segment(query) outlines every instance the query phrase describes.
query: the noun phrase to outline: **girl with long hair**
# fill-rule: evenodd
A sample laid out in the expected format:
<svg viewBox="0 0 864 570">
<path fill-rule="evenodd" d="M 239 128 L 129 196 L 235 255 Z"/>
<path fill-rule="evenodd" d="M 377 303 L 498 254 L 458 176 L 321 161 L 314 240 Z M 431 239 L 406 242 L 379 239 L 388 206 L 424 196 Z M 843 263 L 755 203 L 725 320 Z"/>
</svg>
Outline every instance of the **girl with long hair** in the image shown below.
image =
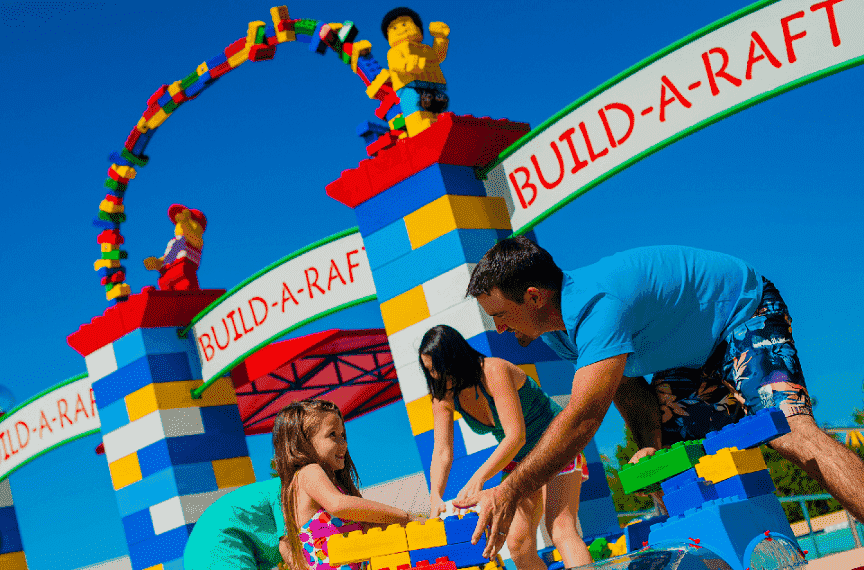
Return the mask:
<svg viewBox="0 0 864 570">
<path fill-rule="evenodd" d="M 280 541 L 280 549 L 284 562 L 284 568 L 292 570 L 330 570 L 326 541 L 330 535 L 362 529 L 361 522 L 377 524 L 406 523 L 424 518 L 384 504 L 362 498 L 358 489 L 359 477 L 348 451 L 343 417 L 338 407 L 329 401 L 309 399 L 290 404 L 280 411 L 274 422 L 273 439 L 276 471 L 281 480 L 281 502 L 285 523 L 286 533 Z M 339 570 L 360 570 L 361 563 L 343 565 Z"/>
<path fill-rule="evenodd" d="M 532 450 L 552 420 L 563 409 L 540 389 L 539 385 L 517 366 L 503 359 L 485 356 L 470 346 L 460 333 L 448 325 L 438 325 L 426 332 L 421 342 L 419 358 L 431 394 L 434 426 L 434 447 L 430 471 L 431 483 L 430 518 L 447 510 L 442 498 L 453 461 L 454 414 L 458 411 L 472 430 L 478 434 L 492 433 L 500 443 L 458 494 L 456 498 L 467 498 L 479 492 L 486 481 L 500 471 L 504 477 Z M 537 553 L 536 533 L 545 508 L 547 529 L 567 568 L 590 564 L 593 560 L 576 529 L 581 482 L 587 478 L 587 463 L 581 453 L 569 466 L 545 486 L 519 503 L 507 537 L 507 546 L 518 570 L 545 570 L 546 566 Z"/>
</svg>

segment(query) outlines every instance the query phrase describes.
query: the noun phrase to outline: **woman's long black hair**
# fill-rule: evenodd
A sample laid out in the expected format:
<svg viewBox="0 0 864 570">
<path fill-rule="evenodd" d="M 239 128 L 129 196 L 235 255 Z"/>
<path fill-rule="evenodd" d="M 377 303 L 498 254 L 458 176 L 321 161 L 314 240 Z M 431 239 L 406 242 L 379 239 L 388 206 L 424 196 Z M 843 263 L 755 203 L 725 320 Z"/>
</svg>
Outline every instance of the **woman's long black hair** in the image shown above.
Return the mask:
<svg viewBox="0 0 864 570">
<path fill-rule="evenodd" d="M 447 325 L 438 325 L 425 332 L 420 346 L 418 358 L 432 396 L 436 400 L 443 400 L 447 393 L 447 377 L 451 380 L 451 391 L 455 398 L 463 389 L 479 385 L 482 380 L 484 355 L 473 348 L 458 331 Z M 432 377 L 421 360 L 424 354 L 430 356 L 437 379 Z"/>
</svg>

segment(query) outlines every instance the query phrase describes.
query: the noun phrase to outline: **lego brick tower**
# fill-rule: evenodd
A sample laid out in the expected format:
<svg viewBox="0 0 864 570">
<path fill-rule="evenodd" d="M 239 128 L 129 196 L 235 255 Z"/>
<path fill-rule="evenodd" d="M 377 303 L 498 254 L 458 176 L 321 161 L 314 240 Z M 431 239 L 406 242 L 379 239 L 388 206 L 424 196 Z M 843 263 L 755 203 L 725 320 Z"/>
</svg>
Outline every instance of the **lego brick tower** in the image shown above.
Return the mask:
<svg viewBox="0 0 864 570">
<path fill-rule="evenodd" d="M 12 495 L 8 477 L 0 481 L 0 567 L 4 570 L 26 570 L 27 566 Z"/>
<path fill-rule="evenodd" d="M 219 497 L 235 488 L 255 481 L 233 385 L 228 377 L 218 380 L 197 400 L 189 392 L 202 384 L 200 365 L 193 340 L 178 338 L 178 327 L 187 325 L 195 315 L 220 296 L 224 290 L 158 291 L 150 287 L 109 309 L 68 337 L 69 345 L 84 356 L 101 422 L 104 448 L 121 516 L 133 569 L 182 570 L 182 554 L 192 528 L 203 510 Z"/>
<path fill-rule="evenodd" d="M 413 434 L 428 481 L 433 447 L 433 427 L 431 400 L 418 360 L 418 348 L 423 334 L 434 325 L 447 324 L 460 331 L 474 348 L 485 354 L 505 358 L 519 365 L 551 395 L 569 394 L 573 370 L 540 341 L 522 348 L 511 334 L 498 335 L 493 321 L 465 291 L 473 268 L 491 246 L 512 233 L 506 199 L 494 195 L 475 174 L 475 168 L 492 162 L 498 154 L 529 130 L 528 124 L 445 113 L 428 129 L 379 152 L 374 158 L 362 161 L 356 169 L 344 171 L 341 177 L 326 187 L 328 195 L 354 209 L 373 275 L 380 307 Z M 452 499 L 487 458 L 498 443 L 491 435 L 476 436 L 457 413 L 453 463 L 443 499 Z M 620 532 L 600 460 L 592 443 L 589 460 L 596 482 L 581 498 L 604 502 L 601 508 L 582 521 L 586 537 Z M 500 483 L 500 474 L 487 482 L 487 488 Z"/>
</svg>

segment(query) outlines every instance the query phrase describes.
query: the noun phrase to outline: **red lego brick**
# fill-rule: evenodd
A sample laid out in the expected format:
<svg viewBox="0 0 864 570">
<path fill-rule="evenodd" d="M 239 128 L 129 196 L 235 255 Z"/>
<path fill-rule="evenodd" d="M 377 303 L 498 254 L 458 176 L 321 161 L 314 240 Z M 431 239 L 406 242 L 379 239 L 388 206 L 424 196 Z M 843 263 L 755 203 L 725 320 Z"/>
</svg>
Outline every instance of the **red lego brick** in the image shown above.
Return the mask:
<svg viewBox="0 0 864 570">
<path fill-rule="evenodd" d="M 135 145 L 139 138 L 141 134 L 137 127 L 133 127 L 133 128 L 126 140 L 124 147 L 131 152 L 133 151 Z"/>
<path fill-rule="evenodd" d="M 158 99 L 160 98 L 167 92 L 168 86 L 167 84 L 163 84 L 159 89 L 150 96 L 147 101 L 148 108 L 154 106 L 159 107 L 158 103 Z"/>
<path fill-rule="evenodd" d="M 97 243 L 101 244 L 103 243 L 107 243 L 115 245 L 119 245 L 123 244 L 125 240 L 118 230 L 110 230 L 106 229 L 101 232 L 97 238 Z"/>
<path fill-rule="evenodd" d="M 237 40 L 225 48 L 224 52 L 226 57 L 230 59 L 234 55 L 240 52 L 245 48 L 246 38 L 244 37 Z M 212 77 L 212 71 L 211 74 Z"/>
<path fill-rule="evenodd" d="M 147 109 L 143 114 L 145 121 L 150 121 L 148 120 L 161 110 L 161 107 L 156 102 L 155 104 L 149 105 Z"/>
<path fill-rule="evenodd" d="M 109 177 L 119 183 L 124 184 L 128 184 L 130 179 L 121 177 L 113 168 L 109 168 L 108 173 Z"/>
<path fill-rule="evenodd" d="M 179 105 L 188 100 L 189 100 L 184 91 L 181 90 L 176 93 L 172 98 L 172 99 L 175 103 Z"/>
<path fill-rule="evenodd" d="M 405 131 L 393 130 L 380 136 L 378 139 L 366 147 L 367 155 L 374 156 L 379 152 L 396 144 L 398 137 Z"/>
<path fill-rule="evenodd" d="M 212 81 L 233 69 L 227 61 L 226 61 L 209 70 Z"/>
<path fill-rule="evenodd" d="M 250 49 L 248 60 L 251 61 L 260 61 L 273 59 L 276 51 L 276 45 L 271 45 L 264 44 L 260 45 L 253 45 Z"/>
<path fill-rule="evenodd" d="M 109 194 L 105 196 L 105 200 L 106 200 L 114 204 L 121 205 L 123 204 L 123 200 L 121 197 L 115 196 Z"/>
<path fill-rule="evenodd" d="M 277 26 L 278 31 L 294 31 L 294 25 L 297 20 L 281 20 Z"/>
<path fill-rule="evenodd" d="M 393 146 L 380 151 L 375 158 L 362 160 L 356 169 L 343 171 L 339 179 L 327 185 L 326 192 L 329 196 L 352 208 L 435 163 L 475 167 L 484 166 L 494 161 L 500 153 L 530 130 L 528 123 L 517 123 L 504 119 L 496 120 L 486 117 L 456 116 L 451 113 L 439 114 L 438 121 L 417 136 L 400 140 Z"/>
<path fill-rule="evenodd" d="M 429 561 L 419 561 L 413 569 L 420 570 L 456 570 L 456 566 L 455 562 L 450 561 L 448 557 L 441 557 L 436 559 L 435 564 L 430 564 Z"/>
<path fill-rule="evenodd" d="M 139 328 L 149 328 L 187 325 L 195 316 L 224 293 L 224 289 L 212 289 L 196 291 L 158 291 L 153 287 L 145 287 L 140 294 L 130 295 L 127 301 L 110 307 L 100 316 L 94 317 L 91 322 L 83 325 L 75 332 L 67 337 L 67 343 L 82 356 L 86 356 L 100 348 Z"/>
<path fill-rule="evenodd" d="M 393 92 L 384 97 L 375 112 L 375 114 L 379 119 L 386 120 L 386 116 L 387 114 L 393 106 L 400 103 L 400 98 Z"/>
<path fill-rule="evenodd" d="M 278 45 L 279 41 L 277 36 L 270 36 L 266 38 L 266 45 L 269 46 L 273 46 Z"/>
</svg>

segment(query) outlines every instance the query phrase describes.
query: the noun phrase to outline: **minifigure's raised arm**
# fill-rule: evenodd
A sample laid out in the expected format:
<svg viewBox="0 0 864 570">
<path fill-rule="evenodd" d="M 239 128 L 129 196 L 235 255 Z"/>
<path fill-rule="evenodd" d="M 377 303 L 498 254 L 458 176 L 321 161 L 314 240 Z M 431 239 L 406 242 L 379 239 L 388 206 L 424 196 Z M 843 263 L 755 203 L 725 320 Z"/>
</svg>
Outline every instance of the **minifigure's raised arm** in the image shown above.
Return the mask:
<svg viewBox="0 0 864 570">
<path fill-rule="evenodd" d="M 432 22 L 429 26 L 429 30 L 434 39 L 433 44 L 436 60 L 438 63 L 443 62 L 446 58 L 449 42 L 449 36 L 450 30 L 448 25 L 442 22 Z"/>
</svg>

